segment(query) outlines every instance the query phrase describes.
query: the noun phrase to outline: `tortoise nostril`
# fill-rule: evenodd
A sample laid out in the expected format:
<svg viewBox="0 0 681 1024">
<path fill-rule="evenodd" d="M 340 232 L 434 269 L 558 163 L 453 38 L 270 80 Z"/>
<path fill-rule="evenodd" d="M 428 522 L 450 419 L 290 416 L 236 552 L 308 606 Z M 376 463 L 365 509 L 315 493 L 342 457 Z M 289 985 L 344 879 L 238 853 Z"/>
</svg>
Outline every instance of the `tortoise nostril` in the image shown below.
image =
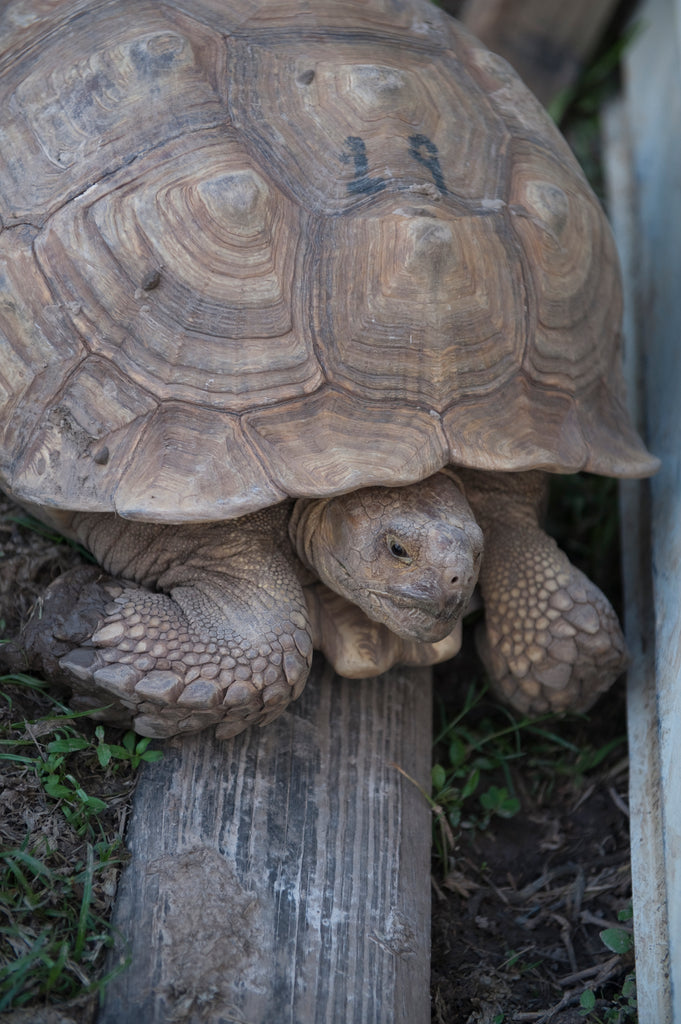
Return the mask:
<svg viewBox="0 0 681 1024">
<path fill-rule="evenodd" d="M 459 577 L 457 576 L 453 576 L 450 583 L 455 584 L 459 582 Z"/>
</svg>

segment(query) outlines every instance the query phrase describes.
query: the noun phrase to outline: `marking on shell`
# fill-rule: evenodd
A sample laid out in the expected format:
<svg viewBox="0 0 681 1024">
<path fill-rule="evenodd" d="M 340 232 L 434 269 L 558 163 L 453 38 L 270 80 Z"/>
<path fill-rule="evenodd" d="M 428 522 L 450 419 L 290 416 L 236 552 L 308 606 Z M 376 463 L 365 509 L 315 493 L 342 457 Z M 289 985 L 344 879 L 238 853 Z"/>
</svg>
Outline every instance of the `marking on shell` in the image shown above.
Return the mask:
<svg viewBox="0 0 681 1024">
<path fill-rule="evenodd" d="M 390 179 L 377 176 L 373 177 L 369 174 L 369 161 L 366 143 L 361 136 L 347 136 L 345 140 L 345 148 L 339 155 L 340 161 L 345 164 L 353 163 L 353 180 L 347 183 L 347 190 L 350 195 L 367 194 L 375 194 L 385 189 Z M 438 146 L 425 134 L 413 134 L 408 139 L 408 154 L 417 162 L 428 170 L 439 193 L 446 194 L 447 190 L 439 158 Z M 414 185 L 408 187 L 411 191 Z"/>
</svg>

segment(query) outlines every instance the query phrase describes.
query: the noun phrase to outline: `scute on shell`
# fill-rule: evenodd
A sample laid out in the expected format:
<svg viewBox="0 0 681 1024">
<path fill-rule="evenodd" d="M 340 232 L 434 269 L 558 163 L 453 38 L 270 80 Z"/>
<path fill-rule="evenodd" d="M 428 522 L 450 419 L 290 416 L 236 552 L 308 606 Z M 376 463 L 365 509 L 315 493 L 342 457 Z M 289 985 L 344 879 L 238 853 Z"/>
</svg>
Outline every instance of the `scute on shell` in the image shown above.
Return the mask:
<svg viewBox="0 0 681 1024">
<path fill-rule="evenodd" d="M 451 463 L 485 469 L 589 470 L 620 476 L 646 475 L 656 467 L 628 422 L 619 370 L 621 295 L 613 240 L 602 212 L 562 137 L 511 70 L 425 0 L 397 6 L 385 0 L 236 0 L 154 4 L 138 0 L 96 6 L 84 0 L 27 0 L 0 13 L 0 108 L 5 143 L 0 154 L 0 482 L 20 499 L 61 509 L 115 510 L 126 517 L 173 522 L 234 517 L 295 495 L 329 495 L 367 485 L 412 483 Z"/>
</svg>

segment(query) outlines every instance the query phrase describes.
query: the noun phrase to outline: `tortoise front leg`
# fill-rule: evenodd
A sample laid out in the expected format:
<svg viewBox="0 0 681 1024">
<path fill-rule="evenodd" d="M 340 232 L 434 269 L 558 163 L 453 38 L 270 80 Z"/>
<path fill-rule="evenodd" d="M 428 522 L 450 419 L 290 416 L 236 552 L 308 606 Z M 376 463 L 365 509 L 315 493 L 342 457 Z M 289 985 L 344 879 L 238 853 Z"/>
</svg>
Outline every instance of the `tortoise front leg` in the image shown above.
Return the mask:
<svg viewBox="0 0 681 1024">
<path fill-rule="evenodd" d="M 588 709 L 626 667 L 626 649 L 617 616 L 602 592 L 577 568 L 539 526 L 538 517 L 546 494 L 547 476 L 539 472 L 517 473 L 466 472 L 463 476 L 466 493 L 484 533 L 485 547 L 479 583 L 485 607 L 485 625 L 477 637 L 479 650 L 496 692 L 523 713 Z"/>
<path fill-rule="evenodd" d="M 130 523 L 109 515 L 75 515 L 71 529 L 116 577 L 82 569 L 74 608 L 69 574 L 54 583 L 46 606 L 49 613 L 32 626 L 33 649 L 41 648 L 48 673 L 74 689 L 74 705 L 107 720 L 129 721 L 141 735 L 161 737 L 214 726 L 218 739 L 234 735 L 253 723 L 264 724 L 276 717 L 303 691 L 311 663 L 312 647 L 307 608 L 278 510 L 273 509 L 232 522 L 178 526 Z M 93 710 L 104 705 L 113 705 L 103 712 Z"/>
</svg>

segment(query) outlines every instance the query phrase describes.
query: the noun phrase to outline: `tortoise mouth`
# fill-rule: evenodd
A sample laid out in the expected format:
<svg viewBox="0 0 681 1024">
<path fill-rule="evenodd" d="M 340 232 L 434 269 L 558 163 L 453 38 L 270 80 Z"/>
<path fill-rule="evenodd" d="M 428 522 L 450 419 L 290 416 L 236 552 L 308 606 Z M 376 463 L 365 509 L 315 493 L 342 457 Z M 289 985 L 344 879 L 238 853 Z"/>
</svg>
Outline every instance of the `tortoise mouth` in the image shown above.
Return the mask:
<svg viewBox="0 0 681 1024">
<path fill-rule="evenodd" d="M 368 599 L 367 605 L 364 609 L 371 618 L 384 624 L 394 633 L 404 639 L 432 643 L 442 640 L 451 633 L 464 612 L 468 602 L 468 597 L 460 596 L 443 603 L 438 603 L 431 600 L 410 598 L 371 590 L 367 595 Z"/>
</svg>

